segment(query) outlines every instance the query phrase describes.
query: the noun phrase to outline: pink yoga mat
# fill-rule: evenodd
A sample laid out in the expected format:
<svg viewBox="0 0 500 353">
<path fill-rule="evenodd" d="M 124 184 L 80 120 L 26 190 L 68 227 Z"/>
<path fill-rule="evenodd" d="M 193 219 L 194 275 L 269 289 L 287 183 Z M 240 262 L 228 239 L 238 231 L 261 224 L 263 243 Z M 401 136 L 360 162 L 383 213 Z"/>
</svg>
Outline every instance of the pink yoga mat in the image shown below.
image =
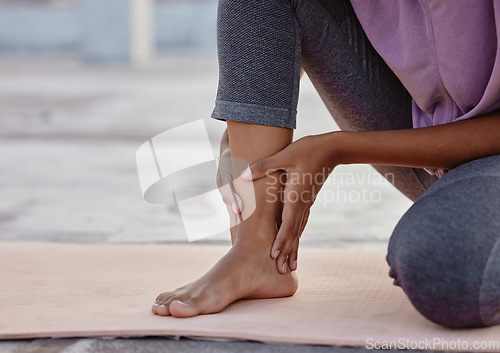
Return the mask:
<svg viewBox="0 0 500 353">
<path fill-rule="evenodd" d="M 237 301 L 220 313 L 185 319 L 154 316 L 149 309 L 158 293 L 176 288 L 201 276 L 227 251 L 228 247 L 195 245 L 92 245 L 36 243 L 1 243 L 0 248 L 0 339 L 53 337 L 124 336 L 183 336 L 256 340 L 267 342 L 360 346 L 372 348 L 377 345 L 398 344 L 397 348 L 500 352 L 500 326 L 483 329 L 454 330 L 441 327 L 426 320 L 413 308 L 400 288 L 392 285 L 383 251 L 301 248 L 298 275 L 301 289 L 291 298 Z"/>
</svg>

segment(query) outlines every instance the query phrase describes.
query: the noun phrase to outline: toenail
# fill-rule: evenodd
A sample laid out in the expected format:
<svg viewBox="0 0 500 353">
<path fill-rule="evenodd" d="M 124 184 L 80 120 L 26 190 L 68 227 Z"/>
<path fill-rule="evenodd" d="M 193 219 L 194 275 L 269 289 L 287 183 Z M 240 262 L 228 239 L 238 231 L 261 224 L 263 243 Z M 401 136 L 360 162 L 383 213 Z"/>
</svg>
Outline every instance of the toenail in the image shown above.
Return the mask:
<svg viewBox="0 0 500 353">
<path fill-rule="evenodd" d="M 154 306 L 159 306 L 159 304 L 155 303 Z"/>
<path fill-rule="evenodd" d="M 283 263 L 282 267 L 283 271 L 287 272 L 286 271 L 286 263 Z"/>
<path fill-rule="evenodd" d="M 159 307 L 166 308 L 166 305 L 162 304 L 163 305 L 159 305 L 161 306 Z"/>
<path fill-rule="evenodd" d="M 276 258 L 277 258 L 280 252 L 280 250 L 275 250 L 273 253 L 273 257 Z"/>
</svg>

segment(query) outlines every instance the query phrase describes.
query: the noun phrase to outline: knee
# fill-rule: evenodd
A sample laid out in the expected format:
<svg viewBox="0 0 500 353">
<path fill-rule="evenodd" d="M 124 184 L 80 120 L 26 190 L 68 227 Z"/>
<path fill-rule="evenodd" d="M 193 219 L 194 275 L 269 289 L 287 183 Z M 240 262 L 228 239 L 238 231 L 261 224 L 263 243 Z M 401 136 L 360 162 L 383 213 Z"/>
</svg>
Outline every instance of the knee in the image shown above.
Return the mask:
<svg viewBox="0 0 500 353">
<path fill-rule="evenodd" d="M 454 271 L 452 267 L 444 267 L 429 257 L 422 254 L 402 251 L 397 253 L 389 252 L 388 257 L 390 264 L 390 275 L 395 278 L 394 284 L 401 287 L 414 307 L 426 318 L 435 323 L 449 327 L 479 327 L 484 325 L 480 317 L 477 305 L 478 301 L 478 292 L 472 283 L 467 283 L 458 271 Z M 431 266 L 432 262 L 436 265 Z"/>
<path fill-rule="evenodd" d="M 500 323 L 500 269 L 499 265 L 500 245 L 496 237 L 478 238 L 477 234 L 468 234 L 458 222 L 450 222 L 450 214 L 444 211 L 429 213 L 429 204 L 438 203 L 437 199 L 431 198 L 416 202 L 399 222 L 391 238 L 387 259 L 390 267 L 390 276 L 396 279 L 394 283 L 402 288 L 415 308 L 426 318 L 438 324 L 449 327 L 477 327 L 488 326 Z M 496 245 L 498 254 L 493 254 L 491 250 Z M 491 264 L 492 259 L 497 259 L 498 264 Z M 490 287 L 485 289 L 485 280 Z"/>
</svg>

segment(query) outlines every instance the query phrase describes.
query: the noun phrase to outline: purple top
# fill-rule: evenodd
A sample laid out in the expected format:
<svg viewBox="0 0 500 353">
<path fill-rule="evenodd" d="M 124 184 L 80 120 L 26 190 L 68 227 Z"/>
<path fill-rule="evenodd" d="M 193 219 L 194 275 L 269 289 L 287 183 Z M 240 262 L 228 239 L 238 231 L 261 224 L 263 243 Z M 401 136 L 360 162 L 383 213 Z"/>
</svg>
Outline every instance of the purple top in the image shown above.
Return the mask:
<svg viewBox="0 0 500 353">
<path fill-rule="evenodd" d="M 500 25 L 500 0 L 484 0 L 478 1 L 462 0 L 350 0 L 361 24 L 373 46 L 402 82 L 413 98 L 413 126 L 417 128 L 447 123 L 482 115 L 500 108 L 500 55 L 497 51 L 500 34 L 500 26 L 495 25 L 497 20 Z"/>
</svg>

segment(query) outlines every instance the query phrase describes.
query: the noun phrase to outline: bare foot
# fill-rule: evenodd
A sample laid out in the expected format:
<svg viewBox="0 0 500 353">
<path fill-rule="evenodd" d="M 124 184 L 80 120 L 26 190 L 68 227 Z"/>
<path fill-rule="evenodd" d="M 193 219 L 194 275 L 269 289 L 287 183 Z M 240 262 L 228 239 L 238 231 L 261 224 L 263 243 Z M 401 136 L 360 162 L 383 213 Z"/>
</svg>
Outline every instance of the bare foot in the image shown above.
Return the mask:
<svg viewBox="0 0 500 353">
<path fill-rule="evenodd" d="M 160 294 L 152 308 L 154 314 L 164 316 L 171 315 L 175 317 L 190 317 L 202 314 L 218 313 L 233 302 L 240 299 L 261 298 L 274 298 L 292 296 L 298 288 L 298 282 L 295 274 L 289 270 L 284 274 L 277 272 L 276 261 L 270 257 L 269 251 L 270 247 L 269 236 L 251 238 L 252 243 L 247 244 L 236 242 L 234 246 L 216 263 L 212 269 L 199 279 L 185 286 L 172 291 Z"/>
</svg>

